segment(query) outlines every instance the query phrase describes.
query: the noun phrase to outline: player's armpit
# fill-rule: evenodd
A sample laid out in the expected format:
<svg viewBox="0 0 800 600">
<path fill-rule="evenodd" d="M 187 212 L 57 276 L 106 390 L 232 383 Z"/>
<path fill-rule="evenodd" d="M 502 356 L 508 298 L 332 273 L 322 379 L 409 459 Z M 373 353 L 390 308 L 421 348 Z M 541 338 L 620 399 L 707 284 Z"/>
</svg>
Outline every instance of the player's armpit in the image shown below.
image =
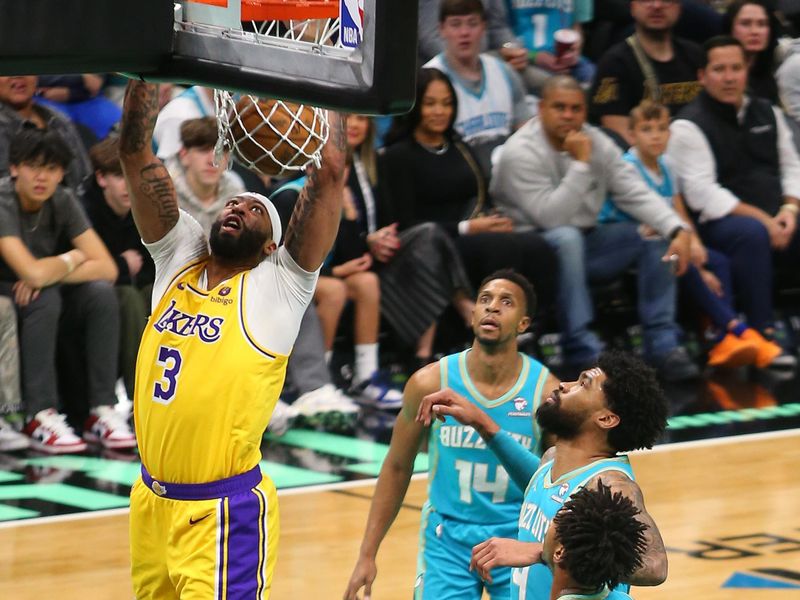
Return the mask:
<svg viewBox="0 0 800 600">
<path fill-rule="evenodd" d="M 632 574 L 626 583 L 641 586 L 658 586 L 666 580 L 668 572 L 668 558 L 662 537 L 655 522 L 646 510 L 641 489 L 637 484 L 623 473 L 611 471 L 602 473 L 587 484 L 587 487 L 596 488 L 598 480 L 610 487 L 612 493 L 618 492 L 629 498 L 640 511 L 636 518 L 648 526 L 644 533 L 647 543 L 647 549 L 643 558 L 643 566 Z"/>
</svg>

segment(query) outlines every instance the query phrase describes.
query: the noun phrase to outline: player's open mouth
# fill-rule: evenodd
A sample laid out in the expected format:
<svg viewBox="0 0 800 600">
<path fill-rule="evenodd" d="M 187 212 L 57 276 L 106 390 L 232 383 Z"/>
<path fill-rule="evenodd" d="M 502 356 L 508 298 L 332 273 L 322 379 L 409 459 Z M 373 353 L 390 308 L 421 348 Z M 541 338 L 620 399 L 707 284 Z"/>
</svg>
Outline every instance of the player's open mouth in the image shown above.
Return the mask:
<svg viewBox="0 0 800 600">
<path fill-rule="evenodd" d="M 229 216 L 223 220 L 221 229 L 227 231 L 238 231 L 242 229 L 242 223 L 239 217 L 233 216 Z"/>
<path fill-rule="evenodd" d="M 499 329 L 499 325 L 497 321 L 491 318 L 486 318 L 481 321 L 480 324 L 481 329 L 491 330 L 495 330 Z"/>
</svg>

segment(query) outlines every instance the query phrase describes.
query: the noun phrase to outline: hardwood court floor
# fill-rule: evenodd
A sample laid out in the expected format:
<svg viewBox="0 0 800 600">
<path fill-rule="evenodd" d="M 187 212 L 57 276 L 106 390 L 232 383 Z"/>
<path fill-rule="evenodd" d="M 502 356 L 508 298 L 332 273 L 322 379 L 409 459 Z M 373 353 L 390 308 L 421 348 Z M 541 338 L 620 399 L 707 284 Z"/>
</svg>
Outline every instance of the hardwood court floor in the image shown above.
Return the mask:
<svg viewBox="0 0 800 600">
<path fill-rule="evenodd" d="M 800 429 L 769 436 L 751 436 L 664 447 L 633 456 L 633 463 L 646 497 L 648 508 L 658 523 L 670 551 L 670 575 L 667 583 L 657 588 L 634 588 L 633 595 L 638 600 L 671 600 L 685 598 L 703 600 L 787 600 L 800 598 L 800 589 L 734 589 L 721 587 L 737 572 L 769 579 L 774 576 L 758 569 L 781 569 L 800 573 Z M 0 598 L 11 600 L 39 600 L 43 598 L 104 600 L 131 599 L 127 547 L 127 513 L 107 516 L 38 524 L 32 522 L 0 529 Z M 281 550 L 272 596 L 273 600 L 340 599 L 355 559 L 374 486 L 366 485 L 328 491 L 281 494 L 282 526 Z M 425 499 L 425 479 L 416 479 L 379 555 L 379 574 L 372 596 L 374 600 L 408 600 L 413 583 L 420 507 Z"/>
</svg>

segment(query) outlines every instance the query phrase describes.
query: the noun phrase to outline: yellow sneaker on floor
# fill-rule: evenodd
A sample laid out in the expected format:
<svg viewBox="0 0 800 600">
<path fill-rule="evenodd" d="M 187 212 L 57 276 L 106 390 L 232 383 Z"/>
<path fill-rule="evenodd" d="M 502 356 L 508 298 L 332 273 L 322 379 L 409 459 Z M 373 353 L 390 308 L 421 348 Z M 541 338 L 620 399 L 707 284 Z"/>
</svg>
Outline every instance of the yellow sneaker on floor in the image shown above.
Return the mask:
<svg viewBox="0 0 800 600">
<path fill-rule="evenodd" d="M 758 344 L 754 341 L 729 333 L 709 351 L 709 356 L 707 364 L 714 367 L 719 367 L 734 368 L 757 363 L 758 352 L 759 348 Z"/>
</svg>

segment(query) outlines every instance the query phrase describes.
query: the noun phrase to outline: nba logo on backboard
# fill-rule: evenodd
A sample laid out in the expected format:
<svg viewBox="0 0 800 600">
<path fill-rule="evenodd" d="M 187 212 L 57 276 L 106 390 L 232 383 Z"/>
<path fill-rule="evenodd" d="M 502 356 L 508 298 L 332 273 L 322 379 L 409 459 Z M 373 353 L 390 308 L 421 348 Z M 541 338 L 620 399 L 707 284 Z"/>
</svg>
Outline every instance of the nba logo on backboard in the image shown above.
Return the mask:
<svg viewBox="0 0 800 600">
<path fill-rule="evenodd" d="M 363 37 L 363 14 L 364 0 L 340 0 L 340 42 L 343 47 L 355 49 L 360 45 Z"/>
</svg>

